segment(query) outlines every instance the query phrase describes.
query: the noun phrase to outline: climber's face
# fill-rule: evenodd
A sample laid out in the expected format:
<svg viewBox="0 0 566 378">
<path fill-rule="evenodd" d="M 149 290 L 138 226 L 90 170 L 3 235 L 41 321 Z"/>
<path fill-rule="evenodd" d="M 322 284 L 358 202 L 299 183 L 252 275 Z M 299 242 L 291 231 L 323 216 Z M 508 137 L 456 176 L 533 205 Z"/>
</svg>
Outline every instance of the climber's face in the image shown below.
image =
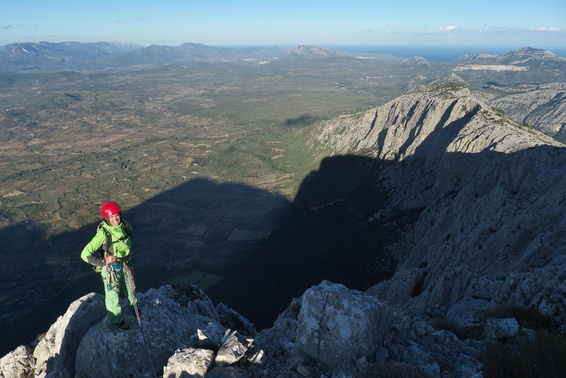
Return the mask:
<svg viewBox="0 0 566 378">
<path fill-rule="evenodd" d="M 116 214 L 114 215 L 110 215 L 108 218 L 108 222 L 110 225 L 111 226 L 117 226 L 120 224 L 121 220 L 120 214 Z"/>
</svg>

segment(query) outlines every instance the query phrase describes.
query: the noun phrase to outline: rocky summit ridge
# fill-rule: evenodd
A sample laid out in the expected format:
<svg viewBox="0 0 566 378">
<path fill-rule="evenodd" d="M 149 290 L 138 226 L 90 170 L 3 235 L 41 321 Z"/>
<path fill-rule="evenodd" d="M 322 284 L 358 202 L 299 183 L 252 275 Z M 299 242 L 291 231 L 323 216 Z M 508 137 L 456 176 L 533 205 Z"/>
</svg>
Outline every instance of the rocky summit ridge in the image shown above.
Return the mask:
<svg viewBox="0 0 566 378">
<path fill-rule="evenodd" d="M 533 308 L 551 320 L 561 332 L 566 332 L 566 218 L 563 213 L 566 203 L 566 146 L 531 128 L 520 124 L 474 97 L 466 84 L 455 75 L 414 89 L 381 107 L 333 119 L 303 130 L 313 149 L 332 150 L 334 155 L 360 154 L 374 158 L 381 166 L 374 183 L 386 188 L 390 197 L 381 209 L 359 223 L 386 222 L 400 212 L 414 210 L 420 216 L 401 230 L 402 236 L 387 247 L 397 260 L 395 275 L 364 291 L 352 290 L 341 284 L 324 281 L 310 288 L 289 304 L 272 326 L 259 332 L 241 315 L 221 303 L 215 306 L 198 286 L 182 287 L 165 286 L 138 294 L 147 348 L 133 314 L 126 314 L 132 328 L 125 332 L 111 327 L 104 318 L 103 297 L 92 292 L 74 302 L 33 348 L 24 345 L 0 359 L 0 377 L 27 376 L 55 377 L 152 376 L 151 360 L 157 373 L 165 377 L 199 376 L 214 377 L 353 377 L 373 367 L 385 371 L 393 366 L 407 377 L 482 377 L 481 355 L 489 341 L 507 339 L 533 331 L 513 318 L 485 317 L 485 310 L 508 303 Z M 472 326 L 481 331 L 476 338 L 462 338 L 431 326 L 438 318 L 462 328 Z M 341 201 L 332 201 L 326 206 L 339 206 Z"/>
<path fill-rule="evenodd" d="M 566 58 L 558 56 L 550 51 L 544 49 L 540 49 L 529 47 L 525 47 L 507 53 L 501 56 L 496 54 L 486 53 L 481 53 L 465 54 L 458 59 L 459 62 L 473 62 L 492 63 L 516 65 L 546 65 L 551 66 L 557 64 L 566 62 Z"/>
<path fill-rule="evenodd" d="M 534 306 L 547 315 L 555 317 L 564 332 L 565 286 L 561 281 L 565 271 L 566 219 L 563 214 L 565 203 L 566 179 L 564 175 L 566 152 L 564 145 L 530 127 L 519 124 L 473 97 L 465 84 L 455 76 L 416 89 L 379 108 L 328 122 L 314 133 L 320 144 L 334 148 L 337 154 L 364 152 L 383 160 L 398 162 L 387 167 L 380 175 L 380 181 L 393 193 L 390 203 L 369 221 L 377 220 L 400 209 L 423 209 L 418 221 L 407 231 L 402 241 L 390 248 L 396 252 L 399 263 L 393 279 L 378 284 L 369 291 L 416 318 L 446 317 L 461 324 L 477 321 L 480 310 L 506 302 L 512 302 L 522 306 Z"/>
</svg>

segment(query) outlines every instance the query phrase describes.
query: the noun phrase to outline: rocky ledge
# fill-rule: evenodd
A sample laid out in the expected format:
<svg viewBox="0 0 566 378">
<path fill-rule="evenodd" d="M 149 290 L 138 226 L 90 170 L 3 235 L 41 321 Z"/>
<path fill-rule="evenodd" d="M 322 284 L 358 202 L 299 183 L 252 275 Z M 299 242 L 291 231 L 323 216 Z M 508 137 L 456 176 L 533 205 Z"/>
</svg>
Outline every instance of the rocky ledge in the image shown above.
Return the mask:
<svg viewBox="0 0 566 378">
<path fill-rule="evenodd" d="M 72 303 L 65 314 L 58 319 L 33 347 L 22 346 L 0 359 L 0 377 L 257 377 L 353 377 L 377 366 L 397 369 L 416 377 L 453 376 L 481 376 L 481 365 L 478 359 L 485 341 L 513 336 L 520 330 L 513 319 L 488 320 L 483 340 L 462 340 L 446 330 L 437 330 L 422 322 L 410 319 L 377 297 L 323 280 L 292 301 L 271 327 L 258 333 L 248 320 L 222 303 L 215 306 L 203 291 L 195 286 L 164 286 L 138 294 L 141 317 L 141 327 L 132 313 L 125 314 L 131 328 L 124 332 L 106 321 L 103 297 L 91 292 Z"/>
</svg>

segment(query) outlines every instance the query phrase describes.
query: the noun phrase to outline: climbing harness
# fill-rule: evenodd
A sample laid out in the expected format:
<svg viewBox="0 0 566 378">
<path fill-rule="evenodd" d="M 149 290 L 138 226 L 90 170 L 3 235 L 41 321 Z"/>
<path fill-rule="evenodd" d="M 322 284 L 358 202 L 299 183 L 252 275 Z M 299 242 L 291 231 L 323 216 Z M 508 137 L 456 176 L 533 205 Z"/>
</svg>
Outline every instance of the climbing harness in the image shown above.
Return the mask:
<svg viewBox="0 0 566 378">
<path fill-rule="evenodd" d="M 119 264 L 117 263 L 114 263 L 106 265 L 107 273 L 107 285 L 106 287 L 107 291 L 112 291 L 114 287 L 115 287 L 119 286 L 119 282 L 118 275 L 121 271 L 123 267 Z"/>
<path fill-rule="evenodd" d="M 149 349 L 146 341 L 145 336 L 142 325 L 139 309 L 137 303 L 137 298 L 135 295 L 135 286 L 132 273 L 128 265 L 126 263 L 122 264 L 127 275 L 130 286 L 131 293 L 134 300 L 133 303 L 135 313 L 139 324 L 142 337 L 142 341 L 146 350 L 149 362 L 151 366 L 152 372 L 154 377 L 157 378 L 156 370 L 155 369 Z"/>
<path fill-rule="evenodd" d="M 113 244 L 117 242 L 121 243 L 128 248 L 131 248 L 124 241 L 132 235 L 128 228 L 122 222 L 121 225 L 122 228 L 125 233 L 125 235 L 119 238 L 110 230 L 103 227 L 103 223 L 99 223 L 98 229 L 102 229 L 106 237 L 106 238 L 101 247 L 100 252 L 103 258 L 105 254 L 113 255 Z M 106 265 L 107 272 L 107 283 L 106 287 L 107 291 L 112 291 L 114 287 L 119 285 L 118 273 L 119 275 L 122 269 L 122 265 L 120 265 L 120 259 L 115 263 Z M 94 267 L 95 271 L 100 271 L 100 268 Z M 117 240 L 113 242 L 113 238 Z"/>
</svg>

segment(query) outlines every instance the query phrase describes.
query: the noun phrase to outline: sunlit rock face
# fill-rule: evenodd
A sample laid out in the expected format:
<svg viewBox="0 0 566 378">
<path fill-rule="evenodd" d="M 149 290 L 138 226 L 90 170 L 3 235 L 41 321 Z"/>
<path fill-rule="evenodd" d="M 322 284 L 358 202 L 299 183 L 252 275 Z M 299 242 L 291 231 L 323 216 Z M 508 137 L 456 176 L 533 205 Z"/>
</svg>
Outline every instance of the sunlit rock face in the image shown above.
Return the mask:
<svg viewBox="0 0 566 378">
<path fill-rule="evenodd" d="M 362 152 L 384 161 L 391 161 L 379 175 L 380 183 L 386 185 L 392 193 L 392 199 L 385 209 L 374 215 L 376 220 L 399 209 L 424 208 L 418 220 L 406 233 L 403 240 L 392 247 L 400 261 L 393 279 L 380 283 L 369 291 L 415 317 L 448 317 L 462 324 L 475 320 L 481 310 L 505 302 L 511 302 L 523 306 L 535 306 L 543 313 L 553 317 L 564 325 L 564 284 L 559 281 L 565 271 L 565 236 L 566 219 L 561 215 L 565 202 L 566 180 L 565 176 L 566 150 L 563 145 L 544 134 L 518 123 L 475 98 L 457 76 L 423 87 L 417 88 L 382 107 L 352 116 L 338 118 L 323 124 L 314 135 L 317 141 L 341 154 Z"/>
</svg>

